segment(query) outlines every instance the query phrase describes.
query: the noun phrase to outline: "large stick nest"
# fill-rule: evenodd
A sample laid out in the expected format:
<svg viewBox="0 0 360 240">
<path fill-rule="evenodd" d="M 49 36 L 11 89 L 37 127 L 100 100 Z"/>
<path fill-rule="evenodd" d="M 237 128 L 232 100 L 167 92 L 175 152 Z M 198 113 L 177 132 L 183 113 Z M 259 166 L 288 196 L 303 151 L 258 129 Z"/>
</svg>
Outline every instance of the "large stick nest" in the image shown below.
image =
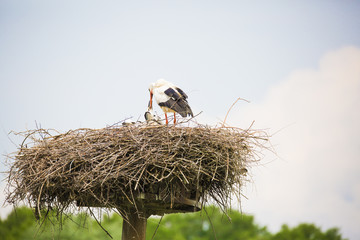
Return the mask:
<svg viewBox="0 0 360 240">
<path fill-rule="evenodd" d="M 229 206 L 232 194 L 240 195 L 242 186 L 248 179 L 246 172 L 252 164 L 258 160 L 257 149 L 262 147 L 267 139 L 266 135 L 263 131 L 244 130 L 237 128 L 221 127 L 213 128 L 201 125 L 195 127 L 173 126 L 149 126 L 145 124 L 136 124 L 129 126 L 121 126 L 98 129 L 79 129 L 60 134 L 55 131 L 40 129 L 21 133 L 25 138 L 18 151 L 11 156 L 11 163 L 8 181 L 10 190 L 7 201 L 12 204 L 16 204 L 22 201 L 28 201 L 31 206 L 39 208 L 48 207 L 57 207 L 62 210 L 72 206 L 98 206 L 112 208 L 134 204 L 137 196 L 142 193 L 157 195 L 158 200 L 173 202 L 180 195 L 186 192 L 190 198 L 199 199 L 203 203 L 211 199 L 224 209 Z"/>
</svg>

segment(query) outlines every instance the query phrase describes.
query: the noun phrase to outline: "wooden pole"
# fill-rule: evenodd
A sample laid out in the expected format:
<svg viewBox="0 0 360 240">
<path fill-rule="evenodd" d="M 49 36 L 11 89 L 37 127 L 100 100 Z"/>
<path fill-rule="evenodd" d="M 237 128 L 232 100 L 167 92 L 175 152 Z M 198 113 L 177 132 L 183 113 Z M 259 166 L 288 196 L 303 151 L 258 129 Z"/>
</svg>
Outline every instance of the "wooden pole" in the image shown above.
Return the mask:
<svg viewBox="0 0 360 240">
<path fill-rule="evenodd" d="M 123 216 L 122 240 L 145 240 L 146 238 L 146 234 L 147 218 L 144 213 L 138 213 L 135 208 L 132 208 L 125 212 L 127 216 Z"/>
</svg>

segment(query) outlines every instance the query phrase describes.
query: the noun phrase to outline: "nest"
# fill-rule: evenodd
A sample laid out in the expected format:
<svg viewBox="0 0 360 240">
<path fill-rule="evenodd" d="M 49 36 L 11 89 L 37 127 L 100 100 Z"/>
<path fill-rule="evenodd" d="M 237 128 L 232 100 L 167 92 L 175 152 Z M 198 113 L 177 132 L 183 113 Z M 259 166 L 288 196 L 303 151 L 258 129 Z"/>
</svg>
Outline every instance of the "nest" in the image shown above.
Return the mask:
<svg viewBox="0 0 360 240">
<path fill-rule="evenodd" d="M 201 125 L 194 127 L 134 124 L 129 126 L 119 126 L 100 129 L 79 129 L 60 134 L 55 131 L 40 129 L 20 133 L 25 138 L 18 151 L 10 156 L 11 162 L 8 181 L 9 191 L 6 202 L 13 204 L 26 201 L 34 208 L 56 208 L 64 210 L 72 206 L 103 207 L 120 209 L 138 204 L 140 198 L 142 206 L 149 209 L 149 213 L 161 215 L 175 208 L 180 199 L 192 199 L 202 204 L 211 200 L 224 209 L 229 206 L 233 193 L 240 197 L 242 185 L 248 180 L 246 172 L 252 164 L 258 160 L 257 150 L 267 138 L 264 132 L 225 127 L 214 128 Z"/>
</svg>

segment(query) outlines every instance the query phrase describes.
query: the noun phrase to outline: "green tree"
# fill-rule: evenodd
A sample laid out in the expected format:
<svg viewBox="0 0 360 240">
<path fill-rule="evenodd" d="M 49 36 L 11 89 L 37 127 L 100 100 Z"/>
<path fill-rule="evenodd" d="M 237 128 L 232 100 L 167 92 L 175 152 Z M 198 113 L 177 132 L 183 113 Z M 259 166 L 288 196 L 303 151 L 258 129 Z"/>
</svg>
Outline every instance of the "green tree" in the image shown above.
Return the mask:
<svg viewBox="0 0 360 240">
<path fill-rule="evenodd" d="M 297 226 L 293 228 L 289 228 L 285 223 L 282 227 L 281 230 L 272 237 L 273 240 L 343 240 L 343 239 L 337 228 L 333 228 L 329 229 L 325 232 L 322 232 L 321 229 L 313 224 L 306 223 L 302 223 Z"/>
<path fill-rule="evenodd" d="M 164 215 L 160 225 L 158 225 L 160 218 L 154 216 L 148 220 L 147 233 L 147 240 L 151 239 L 157 227 L 158 228 L 154 239 L 159 240 L 169 239 L 178 240 L 211 240 L 216 239 L 237 240 L 241 239 L 246 240 L 338 240 L 344 240 L 341 236 L 339 229 L 333 228 L 323 231 L 318 227 L 313 224 L 303 223 L 291 228 L 288 225 L 284 224 L 279 232 L 274 234 L 270 233 L 266 227 L 257 225 L 253 216 L 242 214 L 237 211 L 231 211 L 229 214 L 231 221 L 217 207 L 212 206 L 204 208 L 206 211 L 196 213 Z M 23 207 L 17 208 L 4 220 L 0 220 L 0 240 L 26 240 L 35 239 L 40 240 L 55 239 L 68 240 L 72 239 L 83 240 L 101 239 L 106 240 L 111 240 L 106 233 L 99 225 L 95 219 L 84 213 L 76 214 L 63 214 L 58 217 L 58 212 L 54 210 L 49 212 L 48 218 L 36 222 L 32 209 Z M 122 218 L 117 214 L 105 215 L 99 220 L 103 228 L 112 235 L 113 239 L 121 239 L 122 225 Z M 44 218 L 45 211 L 41 214 Z"/>
<path fill-rule="evenodd" d="M 12 240 L 21 239 L 28 230 L 34 227 L 35 223 L 35 219 L 34 214 L 33 214 L 31 209 L 24 207 L 20 207 L 22 208 L 17 208 L 12 211 L 8 216 L 6 220 L 0 220 L 0 239 Z"/>
<path fill-rule="evenodd" d="M 230 222 L 226 215 L 225 215 L 217 208 L 212 206 L 206 208 L 207 214 L 203 212 L 199 213 L 177 214 L 166 215 L 160 225 L 155 239 L 194 240 L 216 239 L 215 234 L 218 239 L 238 240 L 237 239 L 250 239 L 264 240 L 269 239 L 270 234 L 265 227 L 260 227 L 254 223 L 254 217 L 242 214 L 237 211 L 233 211 L 228 215 L 232 220 Z M 147 238 L 150 240 L 158 221 L 149 220 L 147 234 Z"/>
</svg>

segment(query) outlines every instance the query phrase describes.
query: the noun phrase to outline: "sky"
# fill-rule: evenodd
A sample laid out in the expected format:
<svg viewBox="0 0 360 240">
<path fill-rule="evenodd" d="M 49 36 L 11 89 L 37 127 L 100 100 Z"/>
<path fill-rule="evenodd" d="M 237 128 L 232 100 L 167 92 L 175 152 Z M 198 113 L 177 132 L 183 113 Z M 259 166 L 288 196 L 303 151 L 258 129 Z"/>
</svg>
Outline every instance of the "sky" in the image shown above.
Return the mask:
<svg viewBox="0 0 360 240">
<path fill-rule="evenodd" d="M 8 132 L 34 129 L 38 126 L 65 131 L 82 127 L 101 128 L 130 117 L 142 120 L 149 100 L 148 85 L 161 77 L 181 87 L 189 97 L 189 102 L 200 123 L 214 125 L 223 119 L 231 105 L 239 96 L 251 102 L 239 101 L 232 109 L 227 119 L 229 125 L 246 129 L 254 120 L 253 128 L 268 130 L 275 153 L 265 153 L 262 162 L 250 170 L 252 182 L 243 190 L 247 198 L 242 200 L 242 212 L 253 214 L 259 224 L 268 225 L 271 231 L 278 231 L 284 222 L 293 226 L 301 222 L 312 222 L 324 228 L 339 227 L 345 238 L 360 239 L 360 230 L 356 223 L 360 222 L 360 142 L 358 138 L 360 131 L 360 37 L 360 1 L 192 1 L 12 1 L 0 0 L 0 167 L 2 172 L 7 170 L 5 155 L 15 151 L 21 140 Z M 0 205 L 4 202 L 5 180 L 0 185 Z M 4 218 L 12 207 L 0 207 L 0 216 Z M 1 179 L 5 179 L 7 174 L 1 173 Z M 160 115 L 162 110 L 155 108 Z"/>
</svg>

